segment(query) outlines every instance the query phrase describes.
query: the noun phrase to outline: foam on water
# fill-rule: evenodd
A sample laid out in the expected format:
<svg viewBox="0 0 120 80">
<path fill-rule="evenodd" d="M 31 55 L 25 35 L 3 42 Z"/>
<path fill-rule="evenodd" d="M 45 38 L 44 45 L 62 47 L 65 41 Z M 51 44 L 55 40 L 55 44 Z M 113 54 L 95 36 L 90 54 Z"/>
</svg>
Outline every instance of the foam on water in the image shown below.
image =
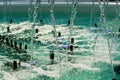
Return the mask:
<svg viewBox="0 0 120 80">
<path fill-rule="evenodd" d="M 71 37 L 75 38 L 75 42 L 74 45 L 78 47 L 76 48 L 74 48 L 73 54 L 69 54 L 68 57 L 71 58 L 71 61 L 66 61 L 67 50 L 59 50 L 61 57 L 61 67 L 63 75 L 62 73 L 63 78 L 68 76 L 69 74 L 64 72 L 68 72 L 74 69 L 77 69 L 79 73 L 79 74 L 84 75 L 84 74 L 85 73 L 81 74 L 81 71 L 83 71 L 88 74 L 90 74 L 86 71 L 88 71 L 94 74 L 92 78 L 90 78 L 90 80 L 93 80 L 93 77 L 97 76 L 102 78 L 101 79 L 102 80 L 104 80 L 101 75 L 96 75 L 100 73 L 101 74 L 103 70 L 103 76 L 104 74 L 105 76 L 104 71 L 106 71 L 102 68 L 106 68 L 106 70 L 109 70 L 111 68 L 108 66 L 112 65 L 110 63 L 109 57 L 107 40 L 104 35 L 98 35 L 98 37 L 96 41 L 96 45 L 95 50 L 93 47 L 95 44 L 94 45 L 96 35 L 97 34 L 93 32 L 86 28 L 79 28 L 82 26 L 74 26 L 73 29 L 73 36 Z M 56 53 L 57 47 L 56 49 L 55 41 L 54 37 L 52 33 L 53 29 L 51 26 L 52 25 L 45 25 L 41 26 L 36 26 L 34 27 L 39 29 L 39 32 L 36 34 L 35 35 L 33 49 L 33 63 L 32 72 L 29 71 L 30 63 L 29 61 L 21 63 L 26 69 L 21 68 L 19 71 L 14 72 L 10 71 L 6 71 L 1 67 L 0 75 L 1 73 L 5 76 L 4 77 L 0 79 L 11 80 L 20 80 L 20 79 L 24 80 L 33 79 L 41 75 L 45 76 L 44 77 L 48 76 L 49 78 L 47 79 L 53 78 L 58 79 L 60 78 L 59 71 L 59 65 L 57 64 L 50 65 L 49 52 L 52 50 L 56 51 L 54 52 Z M 3 33 L 10 35 L 16 36 L 16 37 L 18 41 L 21 39 L 23 40 L 23 45 L 25 42 L 28 46 L 28 53 L 29 55 L 31 51 L 30 46 L 30 42 L 24 40 L 30 38 L 31 34 L 32 23 L 31 23 L 27 21 L 26 22 L 22 22 L 18 24 L 9 24 L 11 31 L 10 33 L 7 33 L 5 28 L 9 25 L 3 23 L 1 24 L 0 25 L 3 26 L 4 30 L 0 30 L 0 32 L 3 36 L 4 35 Z M 64 38 L 64 40 L 66 43 L 68 38 L 69 32 L 68 27 L 65 26 L 67 25 L 57 25 L 57 32 L 61 32 L 62 34 L 62 38 L 60 39 Z M 4 61 L 0 61 L 0 64 L 2 67 L 7 58 L 9 59 L 6 61 L 10 61 L 11 60 L 10 56 L 6 57 L 8 55 L 1 57 L 0 58 L 0 59 Z M 58 64 L 58 58 L 56 57 L 58 54 L 55 54 L 55 60 Z M 112 54 L 117 51 L 114 48 L 112 51 Z M 106 72 L 108 76 L 112 74 L 110 72 Z M 111 42 L 112 47 L 115 47 L 114 43 Z M 70 75 L 75 79 L 76 79 L 76 76 L 74 75 Z M 117 57 L 120 54 L 116 54 L 113 58 Z M 84 80 L 86 80 L 87 80 L 87 76 L 86 75 L 86 79 L 84 77 Z M 116 60 L 115 62 L 114 60 L 113 62 L 117 64 Z M 83 78 L 82 77 L 79 79 L 83 80 Z M 94 79 L 96 80 L 100 80 L 100 79 Z M 29 76 L 32 74 L 32 77 Z M 73 80 L 71 79 L 67 78 L 70 80 Z M 105 66 L 101 66 L 104 65 L 105 63 Z M 22 76 L 24 77 L 19 77 Z"/>
</svg>

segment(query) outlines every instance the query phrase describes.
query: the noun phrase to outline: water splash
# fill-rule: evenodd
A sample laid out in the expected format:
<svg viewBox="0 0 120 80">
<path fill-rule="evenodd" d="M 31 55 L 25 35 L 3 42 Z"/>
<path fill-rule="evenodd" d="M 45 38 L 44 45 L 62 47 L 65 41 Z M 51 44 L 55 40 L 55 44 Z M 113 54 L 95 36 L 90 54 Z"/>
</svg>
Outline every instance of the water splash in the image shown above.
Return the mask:
<svg viewBox="0 0 120 80">
<path fill-rule="evenodd" d="M 59 48 L 58 49 L 59 45 L 58 47 L 58 41 L 56 28 L 55 24 L 54 11 L 53 12 L 54 6 L 54 0 L 50 0 L 50 13 L 52 21 L 53 31 L 54 31 L 53 35 L 55 38 L 56 46 L 58 50 Z M 60 71 L 59 69 L 60 78 L 61 77 L 61 73 L 62 75 L 61 70 L 61 63 L 60 56 L 61 58 L 59 51 L 57 50 L 58 57 L 59 63 L 59 67 Z"/>
<path fill-rule="evenodd" d="M 69 32 L 69 34 L 68 39 L 70 45 L 70 39 L 73 33 L 73 28 L 72 30 L 74 23 L 74 21 L 76 16 L 77 10 L 78 0 L 73 0 L 72 3 L 72 7 L 73 5 L 72 10 L 70 21 Z"/>
<path fill-rule="evenodd" d="M 73 0 L 72 3 L 72 9 L 70 21 L 69 30 L 68 40 L 67 45 L 69 46 L 71 41 L 70 41 L 73 34 L 73 29 L 74 21 L 76 17 L 77 12 L 77 8 L 78 2 L 80 0 Z M 65 51 L 67 52 L 66 57 L 67 62 L 68 60 L 69 56 L 68 58 L 69 54 L 68 56 L 69 51 Z"/>
<path fill-rule="evenodd" d="M 36 21 L 37 13 L 39 7 L 39 3 L 38 0 L 36 0 L 34 8 L 33 18 L 33 22 L 31 34 L 31 63 L 30 68 L 32 72 L 32 63 L 34 55 L 33 54 L 33 47 L 34 49 L 33 45 L 34 47 L 34 43 L 33 40 L 34 42 L 35 30 L 35 25 Z"/>
<path fill-rule="evenodd" d="M 101 25 L 103 23 L 105 30 L 108 30 L 106 31 L 105 32 L 107 36 L 107 40 L 108 48 L 109 57 L 111 65 L 112 73 L 113 78 L 115 79 L 115 74 L 112 60 L 111 53 L 111 48 L 109 38 L 110 40 L 109 35 L 108 31 L 110 29 L 106 26 L 108 26 L 106 22 L 105 13 L 105 0 L 103 0 L 103 4 L 102 5 L 100 0 L 99 0 L 99 4 L 101 12 L 101 16 L 100 19 Z"/>
</svg>

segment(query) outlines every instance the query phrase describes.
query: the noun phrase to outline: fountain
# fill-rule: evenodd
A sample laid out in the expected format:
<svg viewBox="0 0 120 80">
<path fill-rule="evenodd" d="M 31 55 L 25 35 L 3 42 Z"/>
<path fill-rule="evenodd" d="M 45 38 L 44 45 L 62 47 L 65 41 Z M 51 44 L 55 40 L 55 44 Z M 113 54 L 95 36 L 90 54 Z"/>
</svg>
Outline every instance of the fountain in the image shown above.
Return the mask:
<svg viewBox="0 0 120 80">
<path fill-rule="evenodd" d="M 78 25 L 77 26 L 74 22 L 75 19 L 79 21 L 80 16 L 78 15 L 76 19 L 76 16 L 77 12 L 81 15 L 80 11 L 77 11 L 77 7 L 80 7 L 82 10 L 81 3 L 78 3 L 79 0 L 72 0 L 72 5 L 71 16 L 69 20 L 68 21 L 68 25 L 67 27 L 65 23 L 63 24 L 58 25 L 54 22 L 59 22 L 58 17 L 59 19 L 58 15 L 63 18 L 60 20 L 66 20 L 68 16 L 67 17 L 63 15 L 62 15 L 56 11 L 59 4 L 55 4 L 55 0 L 49 0 L 49 4 L 50 6 L 41 3 L 42 6 L 47 6 L 47 10 L 48 12 L 50 7 L 50 9 L 51 25 L 47 24 L 41 25 L 43 26 L 37 25 L 36 24 L 37 21 L 43 22 L 37 18 L 39 14 L 38 11 L 39 4 L 38 0 L 33 0 L 35 1 L 33 14 L 33 20 L 31 23 L 32 14 L 32 10 L 28 10 L 29 20 L 30 21 L 11 24 L 7 30 L 7 26 L 6 25 L 6 30 L 2 31 L 1 29 L 0 34 L 0 41 L 3 43 L 0 43 L 0 79 L 9 80 L 9 79 L 16 80 L 20 80 L 18 79 L 25 80 L 34 80 L 38 79 L 49 80 L 75 80 L 73 79 L 80 80 L 78 79 L 85 80 L 87 79 L 92 80 L 111 80 L 113 77 L 113 80 L 119 79 L 119 66 L 113 66 L 116 61 L 114 60 L 119 60 L 119 54 L 113 54 L 115 53 L 119 53 L 119 47 L 117 42 L 111 41 L 114 40 L 118 40 L 118 36 L 117 38 L 116 35 L 112 36 L 113 31 L 112 28 L 108 28 L 107 20 L 105 12 L 106 12 L 106 5 L 109 6 L 109 2 L 105 3 L 105 0 L 99 2 L 99 4 L 93 0 L 92 0 L 92 4 L 89 5 L 94 7 L 91 8 L 96 9 L 94 6 L 98 7 L 99 5 L 100 7 L 101 14 L 100 23 L 97 23 L 94 18 L 96 18 L 94 10 L 91 10 L 91 12 L 90 17 L 91 17 L 90 21 L 88 21 L 90 28 L 94 23 L 94 27 L 96 31 L 97 32 L 90 31 L 88 26 Z M 70 0 L 67 0 L 67 4 L 65 3 L 64 2 L 65 7 L 64 8 L 69 8 L 69 9 L 67 9 L 69 15 L 70 8 L 69 4 L 71 4 Z M 14 60 L 14 58 L 20 60 L 20 63 L 16 62 L 18 60 Z M 6 66 L 10 69 L 3 69 L 7 67 Z M 57 15 L 53 13 L 55 12 L 58 14 Z M 9 66 L 13 65 L 13 67 L 9 67 Z M 56 5 L 55 10 L 54 9 L 54 5 L 55 7 Z M 63 13 L 67 14 L 67 12 L 62 13 L 65 14 Z M 6 63 L 4 65 L 4 62 L 8 62 Z M 49 13 L 46 14 L 49 16 Z M 117 31 L 120 32 L 120 29 Z M 45 10 L 41 10 L 41 12 L 43 11 Z M 52 30 L 53 34 L 51 32 Z M 118 2 L 117 5 L 118 7 Z M 118 59 L 115 58 L 117 57 Z"/>
<path fill-rule="evenodd" d="M 91 28 L 92 25 L 91 24 L 95 22 L 95 18 L 94 20 L 95 15 L 94 10 L 95 8 L 95 4 L 94 0 L 92 0 L 92 7 L 90 17 L 90 21 L 89 25 Z"/>
<path fill-rule="evenodd" d="M 7 1 L 4 1 L 3 5 L 4 3 L 4 22 L 6 22 L 6 11 L 7 5 Z"/>
<path fill-rule="evenodd" d="M 28 9 L 28 13 L 29 21 L 31 21 L 32 15 L 32 9 L 31 8 L 33 0 L 30 0 L 30 4 Z"/>
<path fill-rule="evenodd" d="M 33 56 L 33 51 L 34 41 L 33 43 L 34 39 L 33 41 L 35 34 L 35 25 L 36 21 L 37 13 L 39 6 L 39 1 L 37 0 L 35 2 L 34 9 L 33 18 L 33 22 L 31 34 L 31 63 L 30 68 L 32 72 L 32 66 L 34 55 Z"/>
<path fill-rule="evenodd" d="M 72 3 L 72 7 L 73 5 L 72 10 L 71 17 L 70 21 L 69 32 L 68 40 L 70 44 L 70 40 L 73 33 L 72 29 L 74 24 L 74 20 L 76 16 L 77 10 L 78 0 L 73 0 Z"/>
<path fill-rule="evenodd" d="M 55 23 L 54 12 L 53 10 L 54 6 L 54 0 L 50 0 L 50 13 L 52 22 L 53 30 L 54 34 L 52 35 L 55 37 L 56 45 L 57 49 L 60 49 L 58 47 L 58 38 L 56 34 L 57 34 Z M 61 63 L 60 56 L 61 58 L 59 51 L 57 50 L 56 54 L 57 53 L 58 54 L 58 58 L 59 62 L 58 61 L 59 67 L 59 71 L 60 77 L 61 79 Z"/>
<path fill-rule="evenodd" d="M 99 1 L 100 8 L 101 12 L 101 16 L 100 19 L 101 25 L 103 23 L 105 27 L 106 30 L 107 28 L 107 27 L 105 15 L 105 0 L 103 0 L 103 4 L 102 5 L 100 0 Z M 110 38 L 108 34 L 109 34 L 108 31 L 105 31 L 105 32 L 107 35 L 108 36 L 107 39 L 108 48 L 109 52 L 108 51 L 109 55 L 110 61 L 112 72 L 113 79 L 117 79 L 115 78 L 115 74 L 112 60 L 111 51 L 110 41 L 109 40 Z"/>
<path fill-rule="evenodd" d="M 73 29 L 74 21 L 76 16 L 77 10 L 78 0 L 73 0 L 72 3 L 72 8 L 71 17 L 69 23 L 70 23 L 69 28 L 68 43 L 67 45 L 69 46 L 70 45 L 70 47 L 71 50 L 69 51 L 72 51 L 73 54 L 73 47 L 74 46 L 69 44 L 72 44 L 70 42 L 72 41 L 69 41 L 73 38 L 71 37 L 73 33 Z M 68 62 L 68 57 L 69 55 L 68 54 L 69 52 L 67 52 L 67 55 L 66 58 Z"/>
<path fill-rule="evenodd" d="M 119 0 L 116 0 L 116 13 L 117 17 L 116 15 L 117 20 L 120 20 L 120 9 Z"/>
</svg>

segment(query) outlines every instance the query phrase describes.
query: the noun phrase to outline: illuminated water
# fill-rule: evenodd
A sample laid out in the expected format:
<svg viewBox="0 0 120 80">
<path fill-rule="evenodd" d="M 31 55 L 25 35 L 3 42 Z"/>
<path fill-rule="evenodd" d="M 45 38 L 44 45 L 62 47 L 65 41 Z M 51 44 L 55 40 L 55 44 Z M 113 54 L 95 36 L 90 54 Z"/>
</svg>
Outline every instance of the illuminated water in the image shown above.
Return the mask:
<svg viewBox="0 0 120 80">
<path fill-rule="evenodd" d="M 69 50 L 59 50 L 60 55 L 61 55 L 62 74 L 60 77 L 59 70 L 59 65 L 57 64 L 50 65 L 50 61 L 49 56 L 50 51 L 53 50 L 55 51 L 55 60 L 58 64 L 58 55 L 56 46 L 54 42 L 55 42 L 55 38 L 53 36 L 52 32 L 53 28 L 50 24 L 50 20 L 49 7 L 48 9 L 47 7 L 45 12 L 44 9 L 40 9 L 44 12 L 38 15 L 37 20 L 37 25 L 34 27 L 39 29 L 39 32 L 35 35 L 33 49 L 33 60 L 32 65 L 33 63 L 32 72 L 30 69 L 30 61 L 26 62 L 22 61 L 20 70 L 16 71 L 13 71 L 12 68 L 6 69 L 6 67 L 4 67 L 4 63 L 11 60 L 18 59 L 21 54 L 18 53 L 12 49 L 3 45 L 1 46 L 0 47 L 0 80 L 59 80 L 57 79 L 66 80 L 112 80 L 112 71 L 110 62 L 109 55 L 107 40 L 106 35 L 104 30 L 100 33 L 96 33 L 96 32 L 93 27 L 89 27 L 90 16 L 89 11 L 80 10 L 80 12 L 78 8 L 78 13 L 76 17 L 75 22 L 73 29 L 73 36 L 71 36 L 75 38 L 75 45 L 78 48 L 74 48 L 74 50 L 73 55 L 69 55 L 70 58 L 71 56 L 71 61 L 66 61 L 66 54 Z M 28 46 L 27 53 L 31 55 L 31 34 L 30 34 L 32 26 L 32 23 L 28 21 L 28 13 L 26 12 L 19 11 L 18 13 L 17 10 L 13 12 L 7 12 L 8 14 L 6 20 L 8 22 L 11 17 L 15 23 L 11 24 L 10 25 L 11 32 L 10 33 L 6 33 L 6 28 L 9 24 L 10 23 L 6 23 L 3 22 L 3 13 L 0 14 L 1 17 L 0 22 L 1 20 L 0 27 L 0 34 L 3 35 L 9 35 L 11 40 L 12 39 L 17 41 L 17 43 L 21 43 L 21 41 L 23 45 L 22 49 L 26 43 Z M 62 11 L 61 7 L 60 10 L 56 10 L 55 13 L 57 32 L 61 32 L 64 39 L 63 43 L 64 42 L 67 42 L 67 39 L 69 35 L 69 29 L 68 31 L 67 21 L 70 17 L 69 11 L 67 12 Z M 113 36 L 114 35 L 109 35 L 110 38 L 111 52 L 113 64 L 120 64 L 120 39 L 116 34 Z M 117 30 L 119 25 L 115 19 L 115 14 L 111 13 L 111 17 L 109 17 L 109 13 L 107 19 L 109 20 L 107 24 L 110 30 L 110 26 L 117 26 L 113 29 L 115 33 Z M 39 18 L 42 18 L 44 22 L 45 26 L 39 26 Z M 95 16 L 96 23 L 97 22 L 99 21 L 99 10 Z M 120 72 L 119 74 L 115 74 L 117 80 L 120 80 Z M 95 40 L 96 35 L 97 39 Z M 95 44 L 95 49 L 94 47 Z"/>
</svg>

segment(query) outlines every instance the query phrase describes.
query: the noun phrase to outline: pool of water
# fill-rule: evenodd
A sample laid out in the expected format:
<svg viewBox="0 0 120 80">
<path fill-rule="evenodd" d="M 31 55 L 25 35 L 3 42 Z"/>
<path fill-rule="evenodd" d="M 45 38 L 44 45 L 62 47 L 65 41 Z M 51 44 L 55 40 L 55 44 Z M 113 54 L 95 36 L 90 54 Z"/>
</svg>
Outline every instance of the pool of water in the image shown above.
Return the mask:
<svg viewBox="0 0 120 80">
<path fill-rule="evenodd" d="M 14 9 L 10 11 L 8 10 L 10 9 L 6 10 L 6 18 L 4 18 L 5 13 L 2 10 L 0 13 L 1 18 L 0 21 L 0 34 L 6 38 L 4 39 L 8 38 L 8 42 L 10 43 L 12 39 L 14 45 L 15 40 L 17 43 L 17 48 L 13 46 L 9 45 L 6 44 L 6 40 L 0 42 L 0 79 L 3 80 L 112 80 L 112 79 L 115 74 L 116 80 L 120 80 L 120 75 L 119 68 L 114 74 L 112 71 L 112 66 L 110 60 L 110 54 L 111 54 L 113 66 L 120 65 L 120 43 L 120 39 L 117 33 L 118 31 L 119 25 L 120 25 L 116 19 L 115 14 L 109 13 L 110 11 L 108 10 L 106 15 L 107 21 L 106 25 L 103 25 L 99 23 L 99 10 L 96 9 L 95 12 L 94 20 L 91 24 L 93 24 L 90 26 L 90 11 L 87 7 L 82 5 L 78 7 L 78 11 L 74 24 L 73 29 L 72 27 L 73 32 L 72 36 L 75 40 L 74 41 L 74 49 L 72 53 L 68 54 L 70 51 L 67 49 L 61 49 L 59 46 L 68 44 L 69 31 L 69 27 L 67 26 L 67 22 L 70 17 L 70 10 L 71 10 L 69 6 L 65 11 L 61 9 L 66 7 L 65 5 L 60 6 L 60 5 L 55 7 L 55 19 L 57 32 L 61 32 L 62 36 L 58 38 L 59 42 L 58 46 L 56 45 L 56 41 L 52 31 L 53 31 L 53 27 L 51 24 L 51 20 L 48 6 L 43 5 L 40 9 L 38 15 L 36 24 L 34 27 L 39 30 L 38 31 L 33 38 L 33 45 L 31 41 L 32 39 L 31 35 L 32 29 L 32 18 L 30 22 L 29 19 L 29 15 L 28 17 L 27 7 L 22 8 L 24 7 L 17 6 L 19 10 L 12 8 Z M 13 70 L 11 65 L 14 60 L 19 61 L 17 62 L 21 61 L 21 65 L 20 68 L 14 71 Z M 53 50 L 55 54 L 55 60 L 54 64 L 51 64 L 51 62 L 49 58 L 50 52 Z M 44 25 L 40 26 L 39 23 L 39 19 L 43 19 L 44 23 Z M 94 28 L 93 23 L 94 25 L 94 22 L 98 23 L 99 28 Z M 9 25 L 9 21 L 12 17 L 14 23 L 10 24 Z M 10 28 L 10 32 L 7 32 L 7 27 L 9 26 Z M 20 45 L 21 42 L 22 44 L 22 49 L 19 49 Z M 27 49 L 25 51 L 25 45 L 27 45 Z M 106 35 L 106 31 L 110 33 Z M 107 26 L 107 30 L 105 27 L 103 26 Z M 98 8 L 97 6 L 96 4 L 96 8 Z M 111 9 L 114 9 L 114 5 L 113 8 Z M 110 45 L 107 44 L 109 43 Z"/>
</svg>

